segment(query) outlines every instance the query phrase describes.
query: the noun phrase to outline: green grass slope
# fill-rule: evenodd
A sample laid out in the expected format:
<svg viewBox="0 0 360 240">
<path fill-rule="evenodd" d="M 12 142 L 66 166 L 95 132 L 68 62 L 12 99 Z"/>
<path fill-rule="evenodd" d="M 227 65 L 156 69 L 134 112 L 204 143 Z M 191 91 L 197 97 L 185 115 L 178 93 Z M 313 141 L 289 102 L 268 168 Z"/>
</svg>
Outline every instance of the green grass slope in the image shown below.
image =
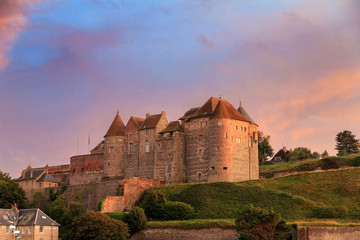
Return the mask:
<svg viewBox="0 0 360 240">
<path fill-rule="evenodd" d="M 260 176 L 269 178 L 274 176 L 274 174 L 284 172 L 293 172 L 314 171 L 319 169 L 323 170 L 334 169 L 338 169 L 344 167 L 360 167 L 360 155 L 350 155 L 352 156 L 338 157 L 329 157 L 321 159 L 309 159 L 301 161 L 285 162 L 273 165 L 264 165 L 260 166 Z"/>
<path fill-rule="evenodd" d="M 237 183 L 219 182 L 214 183 L 182 184 L 162 186 L 155 189 L 159 191 L 163 191 L 166 195 L 168 200 L 185 202 L 192 205 L 195 209 L 197 213 L 197 218 L 202 219 L 219 219 L 234 218 L 237 212 L 246 205 L 251 204 L 257 206 L 271 208 L 280 213 L 285 220 L 303 220 L 316 218 L 327 219 L 343 219 L 360 220 L 360 169 L 355 169 L 327 172 L 310 173 L 279 178 L 262 179 L 258 180 Z"/>
</svg>

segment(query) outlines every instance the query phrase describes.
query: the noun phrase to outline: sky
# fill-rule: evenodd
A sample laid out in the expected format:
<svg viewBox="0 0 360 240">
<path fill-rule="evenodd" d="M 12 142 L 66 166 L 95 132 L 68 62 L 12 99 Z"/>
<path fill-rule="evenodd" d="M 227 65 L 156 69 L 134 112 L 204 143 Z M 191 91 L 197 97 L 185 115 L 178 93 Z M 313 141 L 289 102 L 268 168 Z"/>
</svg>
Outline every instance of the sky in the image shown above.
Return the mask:
<svg viewBox="0 0 360 240">
<path fill-rule="evenodd" d="M 305 147 L 321 153 L 325 150 L 334 156 L 335 137 L 338 132 L 349 129 L 359 138 L 360 132 L 360 1 L 356 0 L 261 0 L 255 1 L 235 0 L 176 0 L 172 1 L 88 0 L 65 1 L 61 0 L 0 0 L 0 169 L 16 179 L 27 166 L 38 167 L 70 163 L 70 157 L 77 154 L 77 140 L 79 136 L 79 154 L 85 154 L 102 140 L 118 109 L 125 125 L 130 116 L 145 117 L 146 113 L 155 114 L 165 110 L 169 121 L 177 120 L 188 108 L 200 106 L 212 96 L 226 99 L 237 108 L 240 101 L 250 115 L 259 124 L 259 130 L 271 136 L 270 142 L 275 152 L 284 146 L 288 148 Z M 91 139 L 88 147 L 88 135 Z"/>
</svg>

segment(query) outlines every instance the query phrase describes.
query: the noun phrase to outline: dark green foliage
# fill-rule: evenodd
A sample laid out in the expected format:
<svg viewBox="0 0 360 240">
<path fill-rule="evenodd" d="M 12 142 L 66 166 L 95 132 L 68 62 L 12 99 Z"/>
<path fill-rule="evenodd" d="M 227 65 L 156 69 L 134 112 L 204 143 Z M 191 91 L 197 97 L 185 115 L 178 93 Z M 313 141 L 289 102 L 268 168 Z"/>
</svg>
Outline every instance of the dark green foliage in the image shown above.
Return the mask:
<svg viewBox="0 0 360 240">
<path fill-rule="evenodd" d="M 315 207 L 313 208 L 312 208 L 310 213 L 309 214 L 309 218 L 328 219 L 342 219 L 346 217 L 346 212 L 342 209 L 330 207 Z"/>
<path fill-rule="evenodd" d="M 286 156 L 286 161 L 295 161 L 300 160 L 309 159 L 313 157 L 310 149 L 303 147 L 298 147 L 293 150 L 294 151 L 289 152 Z"/>
<path fill-rule="evenodd" d="M 144 211 L 142 208 L 134 206 L 129 212 L 126 218 L 126 220 L 125 222 L 127 223 L 131 234 L 133 234 L 142 230 L 145 226 L 147 222 L 146 216 Z"/>
<path fill-rule="evenodd" d="M 2 173 L 0 170 L 0 208 L 3 208 L 7 209 L 11 208 L 11 206 L 15 204 L 20 208 L 26 208 L 28 207 L 28 203 L 25 195 L 25 191 L 18 185 L 18 183 L 11 179 L 8 173 Z"/>
<path fill-rule="evenodd" d="M 97 211 L 102 211 L 103 205 L 104 200 L 105 202 L 106 197 L 102 198 L 99 202 L 97 207 Z"/>
<path fill-rule="evenodd" d="M 270 140 L 270 136 L 265 136 L 260 130 L 258 133 L 258 156 L 259 162 L 260 164 L 265 163 L 265 162 L 269 156 L 270 158 L 273 154 L 273 149 L 270 144 L 269 142 Z"/>
<path fill-rule="evenodd" d="M 320 158 L 320 154 L 319 153 L 315 151 L 315 152 L 312 153 L 312 158 L 319 159 Z"/>
<path fill-rule="evenodd" d="M 31 204 L 31 207 L 36 208 L 38 208 L 44 211 L 46 211 L 47 204 L 46 199 L 46 197 L 44 193 L 42 192 L 36 192 L 33 197 L 33 200 Z"/>
<path fill-rule="evenodd" d="M 177 202 L 167 201 L 163 206 L 163 215 L 162 219 L 165 220 L 187 220 L 191 219 L 195 216 L 194 212 L 194 208 L 190 205 L 183 202 Z"/>
<path fill-rule="evenodd" d="M 292 231 L 285 226 L 285 222 L 281 220 L 280 214 L 276 213 L 271 210 L 264 209 L 250 205 L 245 207 L 242 211 L 240 211 L 236 217 L 235 221 L 236 229 L 239 234 L 239 240 L 270 240 L 291 239 Z"/>
<path fill-rule="evenodd" d="M 359 156 L 354 159 L 354 163 L 353 166 L 358 167 L 360 166 L 360 156 Z"/>
<path fill-rule="evenodd" d="M 141 202 L 140 207 L 144 209 L 146 216 L 150 218 L 151 219 L 161 219 L 163 215 L 163 206 L 166 201 L 165 195 L 164 193 L 160 191 L 156 191 L 152 189 L 151 189 L 147 191 L 146 192 Z"/>
<path fill-rule="evenodd" d="M 116 190 L 116 195 L 119 196 L 123 196 L 124 194 L 124 185 L 123 184 L 119 184 Z"/>
<path fill-rule="evenodd" d="M 64 197 L 63 195 L 59 195 L 48 207 L 47 213 L 51 218 L 60 224 L 62 223 L 62 219 L 61 221 L 63 215 L 66 210 L 64 209 L 66 208 L 65 203 Z"/>
<path fill-rule="evenodd" d="M 71 202 L 69 208 L 64 208 L 63 210 L 63 214 L 61 218 L 60 225 L 61 223 L 60 232 L 61 238 L 65 240 L 72 239 L 72 237 L 71 237 L 74 233 L 74 222 L 82 216 L 84 212 L 84 208 L 82 204 L 77 202 Z"/>
<path fill-rule="evenodd" d="M 329 156 L 328 152 L 327 151 L 326 149 L 321 155 L 321 158 L 324 158 Z"/>
<path fill-rule="evenodd" d="M 86 240 L 90 239 L 95 240 L 124 240 L 129 239 L 128 228 L 126 223 L 113 219 L 112 219 L 106 215 L 99 212 L 88 212 L 75 221 L 73 228 L 72 235 L 71 239 L 76 240 Z"/>
<path fill-rule="evenodd" d="M 338 152 L 337 156 L 345 156 L 349 154 L 354 154 L 358 153 L 359 149 L 359 140 L 354 137 L 356 137 L 352 132 L 348 130 L 344 130 L 344 131 L 338 133 L 336 137 L 336 146 L 335 148 Z"/>
<path fill-rule="evenodd" d="M 127 214 L 123 212 L 119 213 L 120 212 L 110 212 L 112 213 L 108 212 L 110 213 L 103 213 L 113 219 L 125 222 L 126 220 Z"/>
</svg>

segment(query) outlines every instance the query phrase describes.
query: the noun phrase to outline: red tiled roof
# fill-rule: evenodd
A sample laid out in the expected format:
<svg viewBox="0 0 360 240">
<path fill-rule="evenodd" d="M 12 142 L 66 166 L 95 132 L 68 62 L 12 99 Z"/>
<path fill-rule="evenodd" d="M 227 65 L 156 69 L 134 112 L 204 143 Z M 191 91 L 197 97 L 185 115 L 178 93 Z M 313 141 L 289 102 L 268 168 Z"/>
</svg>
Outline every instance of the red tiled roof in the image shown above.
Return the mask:
<svg viewBox="0 0 360 240">
<path fill-rule="evenodd" d="M 161 133 L 176 132 L 184 132 L 184 130 L 180 123 L 178 122 L 180 121 L 172 121 L 174 122 L 170 122 L 165 129 L 159 132 L 161 135 Z"/>
<path fill-rule="evenodd" d="M 226 118 L 239 120 L 249 122 L 251 121 L 245 117 L 240 113 L 228 102 L 226 100 L 220 99 L 213 114 L 213 117 L 216 118 Z"/>
<path fill-rule="evenodd" d="M 155 128 L 160 119 L 162 115 L 163 114 L 158 114 L 154 115 L 147 115 L 146 119 L 145 119 L 140 128 L 142 129 Z"/>
<path fill-rule="evenodd" d="M 144 118 L 134 117 L 136 116 L 132 116 L 130 117 L 134 120 L 138 127 L 140 127 L 143 123 L 145 120 Z"/>
<path fill-rule="evenodd" d="M 111 136 L 123 136 L 125 135 L 124 130 L 125 127 L 123 122 L 118 112 L 114 119 L 110 127 L 104 137 Z"/>
<path fill-rule="evenodd" d="M 202 107 L 194 108 L 191 109 L 186 112 L 183 117 L 180 118 L 180 120 L 184 120 L 192 118 L 207 116 L 210 116 L 220 118 L 227 118 L 250 122 L 250 120 L 237 111 L 230 103 L 223 99 L 215 98 L 216 97 L 211 97 Z"/>
</svg>

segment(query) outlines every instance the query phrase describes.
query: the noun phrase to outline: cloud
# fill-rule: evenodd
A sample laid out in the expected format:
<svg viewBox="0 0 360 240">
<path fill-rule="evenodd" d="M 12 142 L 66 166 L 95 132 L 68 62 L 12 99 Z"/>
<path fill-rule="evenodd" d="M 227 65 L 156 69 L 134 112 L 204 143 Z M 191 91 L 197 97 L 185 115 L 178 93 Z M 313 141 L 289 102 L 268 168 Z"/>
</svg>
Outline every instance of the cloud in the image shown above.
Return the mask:
<svg viewBox="0 0 360 240">
<path fill-rule="evenodd" d="M 201 34 L 197 36 L 196 40 L 201 43 L 201 44 L 207 48 L 213 48 L 214 46 L 214 44 L 205 37 L 205 36 Z"/>
<path fill-rule="evenodd" d="M 23 29 L 26 23 L 26 17 L 28 13 L 28 9 L 29 5 L 35 2 L 31 0 L 25 1 L 27 0 L 1 0 L 0 3 L 0 64 L 0 70 L 6 68 L 10 61 L 7 53 L 11 48 L 21 30 Z"/>
</svg>

